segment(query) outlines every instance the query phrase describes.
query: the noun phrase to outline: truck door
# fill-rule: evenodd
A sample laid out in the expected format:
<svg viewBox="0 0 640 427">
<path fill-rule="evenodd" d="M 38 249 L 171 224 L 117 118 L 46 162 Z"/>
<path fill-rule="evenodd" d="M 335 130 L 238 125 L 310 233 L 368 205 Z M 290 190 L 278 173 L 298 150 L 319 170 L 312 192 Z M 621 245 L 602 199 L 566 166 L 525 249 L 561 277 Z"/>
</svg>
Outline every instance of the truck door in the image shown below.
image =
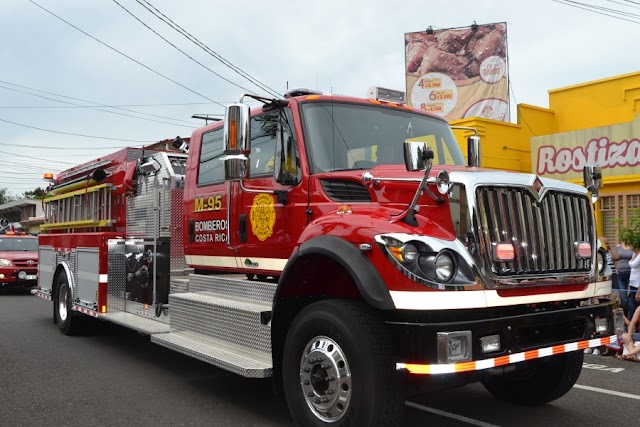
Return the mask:
<svg viewBox="0 0 640 427">
<path fill-rule="evenodd" d="M 187 195 L 184 208 L 186 222 L 184 235 L 185 243 L 185 252 L 187 263 L 195 268 L 216 269 L 233 269 L 237 268 L 234 252 L 227 246 L 229 220 L 227 216 L 229 205 L 225 180 L 223 156 L 223 126 L 212 128 L 206 128 L 202 131 L 197 131 L 192 138 L 197 141 L 201 137 L 201 144 L 193 143 L 189 158 L 190 159 L 188 175 L 192 182 L 187 187 Z M 193 184 L 193 176 L 197 179 Z"/>
<path fill-rule="evenodd" d="M 237 262 L 245 269 L 253 270 L 257 275 L 278 276 L 290 256 L 298 238 L 306 223 L 305 213 L 307 198 L 301 191 L 301 175 L 299 155 L 291 110 L 287 108 L 261 114 L 251 118 L 251 151 L 249 159 L 248 177 L 241 182 L 233 182 L 234 211 L 238 212 L 237 233 L 231 228 L 232 245 L 237 247 Z M 283 147 L 288 152 L 282 153 Z"/>
</svg>

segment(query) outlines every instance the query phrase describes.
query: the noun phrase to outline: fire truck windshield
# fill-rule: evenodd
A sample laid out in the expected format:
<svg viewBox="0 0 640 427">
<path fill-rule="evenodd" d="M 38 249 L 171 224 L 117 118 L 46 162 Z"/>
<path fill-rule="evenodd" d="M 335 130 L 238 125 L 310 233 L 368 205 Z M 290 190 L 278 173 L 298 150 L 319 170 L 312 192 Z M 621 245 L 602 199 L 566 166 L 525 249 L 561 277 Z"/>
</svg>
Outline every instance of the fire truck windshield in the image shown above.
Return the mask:
<svg viewBox="0 0 640 427">
<path fill-rule="evenodd" d="M 0 252 L 17 251 L 31 251 L 35 252 L 38 251 L 38 239 L 33 237 L 19 238 L 8 238 L 0 236 Z"/>
<path fill-rule="evenodd" d="M 310 102 L 302 104 L 302 111 L 306 143 L 313 173 L 347 170 L 368 169 L 378 165 L 404 165 L 403 142 L 424 142 L 434 151 L 434 165 L 465 165 L 465 159 L 451 130 L 446 122 L 400 108 L 392 109 L 386 106 L 323 102 Z"/>
</svg>

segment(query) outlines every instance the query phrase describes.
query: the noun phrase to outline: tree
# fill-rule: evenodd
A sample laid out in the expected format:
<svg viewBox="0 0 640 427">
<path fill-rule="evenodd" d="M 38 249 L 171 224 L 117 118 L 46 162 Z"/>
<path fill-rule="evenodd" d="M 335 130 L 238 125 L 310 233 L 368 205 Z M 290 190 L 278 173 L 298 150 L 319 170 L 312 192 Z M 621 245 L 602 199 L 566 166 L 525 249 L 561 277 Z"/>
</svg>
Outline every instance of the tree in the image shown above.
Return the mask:
<svg viewBox="0 0 640 427">
<path fill-rule="evenodd" d="M 0 188 L 0 205 L 6 203 L 13 201 L 15 198 L 9 191 L 7 188 Z"/>
<path fill-rule="evenodd" d="M 44 194 L 44 190 L 42 188 L 38 187 L 32 191 L 26 191 L 24 192 L 22 197 L 26 199 L 40 199 L 42 198 Z"/>
<path fill-rule="evenodd" d="M 631 209 L 631 214 L 629 215 L 627 227 L 620 227 L 620 241 L 626 242 L 630 244 L 635 248 L 640 249 L 640 208 Z"/>
</svg>

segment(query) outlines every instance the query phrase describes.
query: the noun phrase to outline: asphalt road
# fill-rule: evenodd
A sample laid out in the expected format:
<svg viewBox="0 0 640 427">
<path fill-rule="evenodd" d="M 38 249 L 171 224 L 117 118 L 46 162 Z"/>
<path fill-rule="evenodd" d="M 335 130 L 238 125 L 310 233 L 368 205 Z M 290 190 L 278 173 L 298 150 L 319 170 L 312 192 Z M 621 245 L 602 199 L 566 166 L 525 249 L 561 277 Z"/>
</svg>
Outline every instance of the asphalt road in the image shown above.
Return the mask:
<svg viewBox="0 0 640 427">
<path fill-rule="evenodd" d="M 0 295 L 0 426 L 85 425 L 120 426 L 155 426 L 159 425 L 196 426 L 293 426 L 283 397 L 272 395 L 270 380 L 245 379 L 151 343 L 149 338 L 115 325 L 104 324 L 82 336 L 68 337 L 61 335 L 51 320 L 51 304 L 24 291 Z M 640 405 L 640 364 L 620 361 L 610 357 L 587 355 L 578 386 L 556 402 L 540 407 L 525 407 L 508 404 L 495 399 L 478 384 L 412 399 L 407 405 L 404 426 L 468 426 L 610 425 L 638 425 L 638 411 L 633 409 Z"/>
</svg>

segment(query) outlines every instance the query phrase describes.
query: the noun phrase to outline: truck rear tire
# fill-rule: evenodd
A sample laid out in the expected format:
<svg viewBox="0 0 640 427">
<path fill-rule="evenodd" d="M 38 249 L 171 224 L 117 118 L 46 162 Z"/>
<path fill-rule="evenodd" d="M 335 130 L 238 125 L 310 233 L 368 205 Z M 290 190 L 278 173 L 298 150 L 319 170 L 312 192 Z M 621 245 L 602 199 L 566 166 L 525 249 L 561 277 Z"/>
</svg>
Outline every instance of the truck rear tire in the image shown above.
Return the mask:
<svg viewBox="0 0 640 427">
<path fill-rule="evenodd" d="M 583 351 L 574 351 L 528 362 L 532 365 L 523 371 L 488 377 L 482 381 L 485 388 L 492 394 L 498 398 L 509 402 L 524 405 L 541 405 L 555 400 L 561 397 L 571 389 L 579 377 L 582 367 L 584 356 Z"/>
<path fill-rule="evenodd" d="M 404 406 L 404 392 L 402 380 L 391 357 L 391 339 L 384 323 L 373 309 L 363 303 L 341 300 L 327 300 L 312 304 L 301 311 L 293 321 L 286 338 L 283 357 L 283 379 L 286 398 L 292 417 L 299 426 L 390 426 L 400 424 Z"/>
<path fill-rule="evenodd" d="M 80 320 L 72 310 L 72 302 L 73 298 L 72 291 L 65 272 L 63 270 L 59 275 L 56 281 L 56 292 L 54 300 L 54 313 L 56 322 L 60 331 L 65 335 L 73 335 L 77 332 Z"/>
</svg>

